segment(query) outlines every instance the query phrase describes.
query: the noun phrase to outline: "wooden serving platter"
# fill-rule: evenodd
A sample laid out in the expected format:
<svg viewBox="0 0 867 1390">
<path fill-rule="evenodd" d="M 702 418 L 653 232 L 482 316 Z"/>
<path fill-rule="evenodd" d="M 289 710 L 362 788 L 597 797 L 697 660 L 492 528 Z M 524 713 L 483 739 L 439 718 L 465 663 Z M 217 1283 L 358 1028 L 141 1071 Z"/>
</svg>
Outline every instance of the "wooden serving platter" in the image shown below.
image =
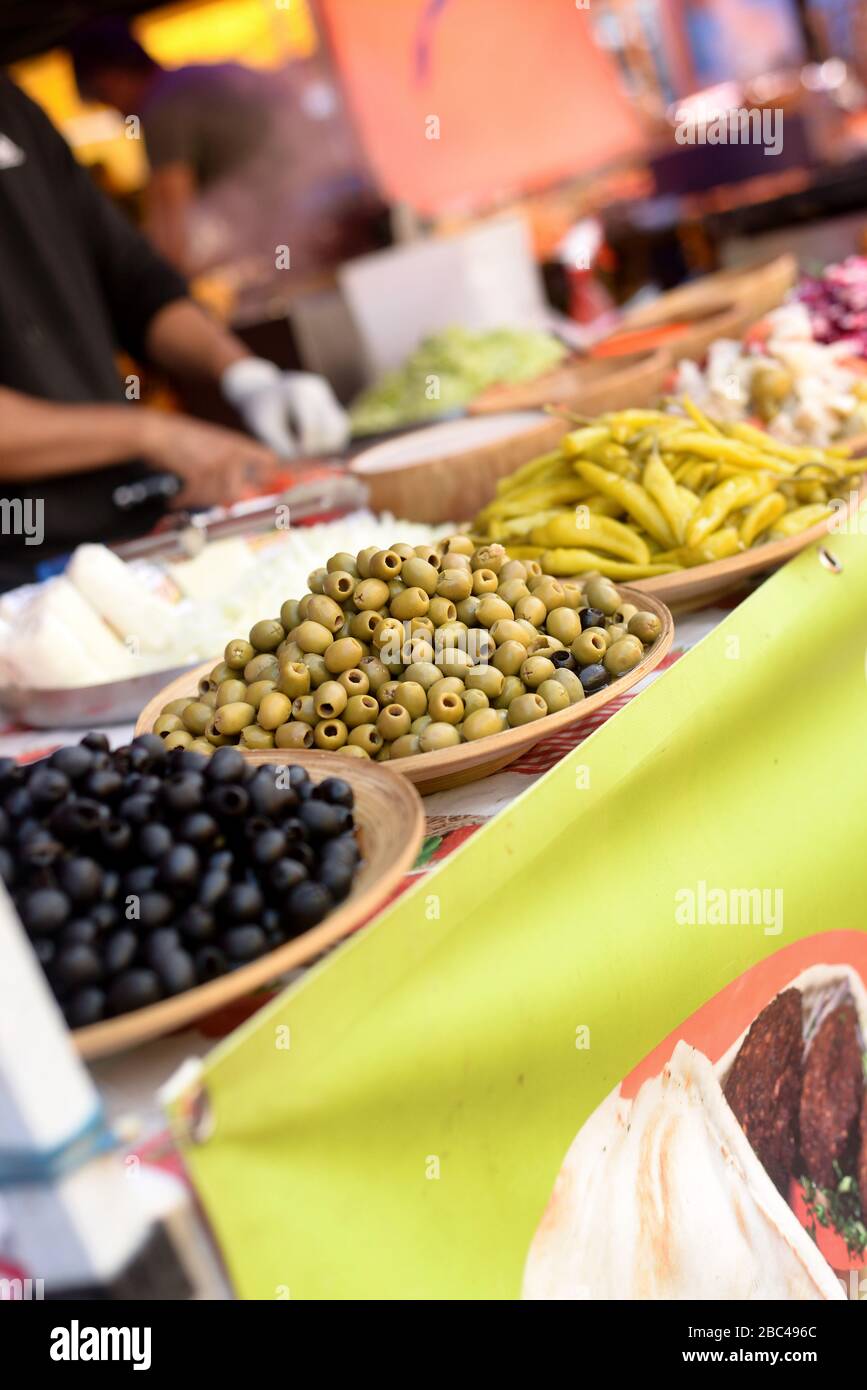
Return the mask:
<svg viewBox="0 0 867 1390">
<path fill-rule="evenodd" d="M 119 1052 L 184 1027 L 240 999 L 291 970 L 314 960 L 325 950 L 343 939 L 386 903 L 417 857 L 423 838 L 425 822 L 422 804 L 415 788 L 384 765 L 315 750 L 282 750 L 276 754 L 252 752 L 246 755 L 252 762 L 304 766 L 314 783 L 337 774 L 351 784 L 355 795 L 354 815 L 364 862 L 348 897 L 318 925 L 258 959 L 229 974 L 158 1003 L 72 1032 L 71 1036 L 80 1055 L 88 1060 Z"/>
<path fill-rule="evenodd" d="M 482 739 L 439 751 L 398 759 L 387 765 L 415 784 L 423 795 L 450 789 L 488 776 L 510 764 L 538 742 L 563 729 L 577 724 L 635 685 L 660 664 L 672 646 L 674 627 L 671 612 L 658 598 L 618 583 L 623 600 L 658 614 L 662 624 L 662 633 L 637 666 L 604 689 L 568 708 L 531 723 Z M 195 691 L 199 679 L 210 671 L 219 657 L 169 684 L 145 707 L 136 725 L 136 734 L 150 732 L 164 705 Z M 333 771 L 345 775 L 343 769 L 370 766 L 359 759 L 350 759 L 334 753 L 324 753 Z M 259 762 L 287 762 L 292 750 L 271 750 L 256 754 L 245 754 Z"/>
</svg>

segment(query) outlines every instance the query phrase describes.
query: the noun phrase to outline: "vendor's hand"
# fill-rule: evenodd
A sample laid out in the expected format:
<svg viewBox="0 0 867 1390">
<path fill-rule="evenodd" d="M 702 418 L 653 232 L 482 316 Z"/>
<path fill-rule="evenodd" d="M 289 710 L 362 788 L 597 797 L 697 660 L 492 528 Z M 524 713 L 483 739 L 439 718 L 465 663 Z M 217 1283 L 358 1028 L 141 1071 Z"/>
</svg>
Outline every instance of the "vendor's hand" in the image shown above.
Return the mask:
<svg viewBox="0 0 867 1390">
<path fill-rule="evenodd" d="M 232 503 L 267 481 L 267 475 L 279 467 L 279 461 L 273 451 L 242 433 L 186 416 L 150 411 L 142 435 L 141 455 L 149 465 L 177 474 L 183 479 L 184 487 L 176 500 L 181 506 L 206 506 Z"/>
<path fill-rule="evenodd" d="M 235 362 L 224 371 L 220 381 L 222 393 L 237 410 L 250 430 L 279 454 L 290 457 L 300 451 L 307 453 L 322 453 L 342 449 L 350 435 L 348 418 L 325 378 L 309 373 L 283 372 L 274 364 L 261 358 L 247 357 Z"/>
</svg>

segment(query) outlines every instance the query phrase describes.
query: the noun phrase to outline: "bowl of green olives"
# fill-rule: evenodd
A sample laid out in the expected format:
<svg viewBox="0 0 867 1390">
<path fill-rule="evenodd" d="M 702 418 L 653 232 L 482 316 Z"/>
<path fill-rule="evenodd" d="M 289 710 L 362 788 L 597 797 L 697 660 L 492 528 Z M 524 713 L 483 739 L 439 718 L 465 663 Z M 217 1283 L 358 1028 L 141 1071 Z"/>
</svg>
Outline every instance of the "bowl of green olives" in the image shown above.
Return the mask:
<svg viewBox="0 0 867 1390">
<path fill-rule="evenodd" d="M 267 759 L 281 757 L 287 749 L 317 748 L 348 760 L 388 761 L 425 794 L 484 777 L 513 761 L 536 742 L 582 719 L 641 680 L 664 659 L 673 639 L 672 615 L 660 601 L 594 574 L 571 580 L 545 575 L 536 561 L 511 559 L 502 544 L 477 545 L 460 533 L 431 546 L 396 545 L 335 555 L 308 577 L 309 593 L 283 603 L 279 616 L 255 623 L 247 636 L 229 641 L 220 661 L 206 664 L 165 687 L 143 710 L 135 730 L 161 735 L 168 746 L 204 753 L 229 744 Z"/>
</svg>

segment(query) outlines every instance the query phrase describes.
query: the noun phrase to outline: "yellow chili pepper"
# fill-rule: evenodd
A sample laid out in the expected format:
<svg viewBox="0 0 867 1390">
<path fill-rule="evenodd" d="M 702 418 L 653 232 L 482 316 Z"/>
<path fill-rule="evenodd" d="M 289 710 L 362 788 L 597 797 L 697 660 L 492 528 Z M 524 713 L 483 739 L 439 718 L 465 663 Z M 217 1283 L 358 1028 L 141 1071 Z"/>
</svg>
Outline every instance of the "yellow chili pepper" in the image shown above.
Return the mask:
<svg viewBox="0 0 867 1390">
<path fill-rule="evenodd" d="M 779 520 L 774 528 L 772 535 L 776 537 L 789 537 L 797 535 L 829 517 L 834 509 L 828 504 L 812 504 L 791 510 Z"/>
<path fill-rule="evenodd" d="M 694 431 L 675 435 L 666 441 L 667 448 L 673 452 L 692 453 L 699 457 L 738 464 L 743 468 L 765 470 L 785 475 L 792 471 L 792 465 L 779 457 L 760 450 L 736 439 L 710 436 Z"/>
<path fill-rule="evenodd" d="M 715 530 L 720 528 L 730 513 L 759 500 L 774 488 L 773 480 L 766 476 L 741 475 L 721 482 L 704 497 L 690 521 L 686 531 L 686 544 L 691 548 L 699 547 Z"/>
<path fill-rule="evenodd" d="M 536 458 L 530 461 L 515 472 L 499 480 L 497 484 L 497 493 L 501 494 L 515 491 L 530 483 L 536 484 L 541 477 L 557 476 L 568 477 L 571 471 L 570 465 L 558 449 Z"/>
<path fill-rule="evenodd" d="M 531 543 L 554 547 L 575 547 L 599 549 L 621 559 L 640 565 L 648 563 L 650 558 L 648 547 L 634 529 L 608 517 L 593 516 L 584 506 L 577 508 L 572 514 L 562 515 L 531 532 Z"/>
<path fill-rule="evenodd" d="M 561 453 L 567 458 L 581 457 L 585 449 L 597 446 L 609 440 L 609 431 L 607 425 L 601 424 L 582 428 L 565 435 L 560 444 Z"/>
<path fill-rule="evenodd" d="M 651 563 L 639 565 L 622 561 L 584 549 L 554 549 L 544 551 L 539 558 L 543 571 L 548 574 L 564 576 L 595 571 L 610 578 L 624 580 L 639 579 L 672 572 L 681 567 L 671 563 Z"/>
<path fill-rule="evenodd" d="M 645 466 L 642 478 L 643 486 L 658 505 L 678 542 L 682 544 L 685 538 L 686 527 L 691 514 L 685 509 L 679 493 L 677 484 L 669 471 L 658 455 L 652 455 Z"/>
<path fill-rule="evenodd" d="M 593 489 L 613 498 L 621 503 L 628 514 L 646 531 L 664 546 L 670 547 L 676 542 L 671 528 L 656 503 L 638 483 L 622 478 L 592 463 L 580 463 L 575 466 L 578 473 Z"/>
<path fill-rule="evenodd" d="M 714 423 L 710 421 L 688 395 L 684 395 L 681 401 L 682 406 L 695 423 L 703 430 L 712 435 L 719 436 L 723 433 Z"/>
<path fill-rule="evenodd" d="M 761 533 L 770 528 L 786 511 L 788 505 L 785 497 L 780 491 L 774 491 L 750 506 L 740 524 L 739 535 L 744 547 L 750 547 Z"/>
</svg>

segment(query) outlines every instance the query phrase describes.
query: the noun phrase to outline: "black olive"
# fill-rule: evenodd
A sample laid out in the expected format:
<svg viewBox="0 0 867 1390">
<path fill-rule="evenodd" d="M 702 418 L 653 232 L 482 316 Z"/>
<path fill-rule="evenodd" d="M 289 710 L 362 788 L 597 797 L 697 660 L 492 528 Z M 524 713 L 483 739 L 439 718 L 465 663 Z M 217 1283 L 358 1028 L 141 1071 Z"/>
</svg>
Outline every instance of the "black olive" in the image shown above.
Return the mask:
<svg viewBox="0 0 867 1390">
<path fill-rule="evenodd" d="M 229 747 L 223 747 L 215 750 L 207 764 L 206 776 L 211 783 L 238 783 L 242 781 L 247 770 L 244 757 L 237 749 Z"/>
<path fill-rule="evenodd" d="M 116 925 L 118 917 L 118 909 L 115 904 L 107 902 L 100 902 L 91 906 L 89 914 L 97 925 L 100 931 L 107 931 Z"/>
<path fill-rule="evenodd" d="M 339 860 L 355 865 L 361 857 L 359 847 L 354 832 L 350 830 L 324 843 L 321 850 L 322 861 Z"/>
<path fill-rule="evenodd" d="M 24 867 L 30 869 L 46 868 L 54 864 L 63 852 L 63 846 L 46 832 L 31 834 L 19 847 L 17 856 L 20 864 Z"/>
<path fill-rule="evenodd" d="M 99 928 L 92 918 L 82 917 L 68 922 L 61 930 L 60 939 L 64 946 L 77 944 L 91 946 L 95 944 L 100 936 Z"/>
<path fill-rule="evenodd" d="M 261 889 L 254 883 L 233 883 L 220 904 L 222 912 L 230 922 L 245 922 L 257 919 L 264 905 Z"/>
<path fill-rule="evenodd" d="M 72 781 L 84 776 L 91 770 L 93 759 L 91 751 L 87 747 L 80 745 L 71 745 L 57 749 L 50 757 L 49 761 L 52 767 L 56 768 Z"/>
<path fill-rule="evenodd" d="M 150 755 L 151 764 L 156 765 L 165 761 L 167 755 L 163 740 L 156 734 L 142 734 L 134 738 L 132 746 L 136 748 L 144 748 Z"/>
<path fill-rule="evenodd" d="M 67 945 L 59 949 L 51 965 L 51 979 L 66 991 L 98 983 L 102 979 L 104 971 L 102 960 L 97 950 L 93 946 L 79 943 Z"/>
<path fill-rule="evenodd" d="M 263 831 L 255 840 L 252 846 L 252 857 L 256 864 L 264 867 L 273 864 L 285 854 L 287 849 L 287 842 L 286 837 L 279 829 L 274 828 Z"/>
<path fill-rule="evenodd" d="M 317 839 L 335 837 L 345 832 L 352 824 L 352 815 L 344 806 L 331 804 L 312 798 L 302 805 L 299 812 L 299 817 L 310 835 Z"/>
<path fill-rule="evenodd" d="M 270 887 L 278 894 L 285 894 L 302 882 L 308 877 L 308 871 L 300 862 L 291 858 L 282 858 L 271 866 L 267 876 Z"/>
<path fill-rule="evenodd" d="M 12 820 L 20 820 L 30 815 L 35 807 L 27 786 L 15 786 L 6 796 L 4 800 L 4 808 Z"/>
<path fill-rule="evenodd" d="M 112 975 L 117 974 L 127 969 L 135 959 L 138 948 L 138 936 L 131 928 L 121 927 L 105 939 L 103 950 L 103 957 L 106 969 Z"/>
<path fill-rule="evenodd" d="M 133 895 L 138 896 L 156 886 L 158 877 L 158 867 L 154 864 L 136 866 L 128 871 L 124 876 L 122 885 L 124 895 Z"/>
<path fill-rule="evenodd" d="M 0 760 L 0 793 L 6 792 L 23 781 L 24 772 L 15 759 L 3 756 Z"/>
<path fill-rule="evenodd" d="M 15 864 L 11 853 L 4 847 L 0 847 L 0 877 L 7 887 L 11 887 L 14 882 L 16 874 Z"/>
<path fill-rule="evenodd" d="M 160 882 L 172 889 L 190 889 L 194 887 L 200 875 L 200 860 L 195 850 L 190 844 L 175 844 L 159 861 Z"/>
<path fill-rule="evenodd" d="M 210 789 L 205 800 L 209 808 L 218 819 L 240 817 L 245 815 L 249 807 L 250 801 L 247 789 L 232 783 L 219 783 Z"/>
<path fill-rule="evenodd" d="M 92 771 L 97 771 L 102 770 L 111 766 L 111 757 L 109 751 L 95 750 L 92 754 Z"/>
<path fill-rule="evenodd" d="M 178 948 L 164 953 L 155 964 L 158 975 L 167 994 L 171 995 L 180 993 L 193 987 L 196 983 L 196 972 L 192 956 L 184 949 Z"/>
<path fill-rule="evenodd" d="M 102 899 L 107 902 L 111 901 L 117 897 L 120 885 L 120 875 L 114 870 L 109 869 L 104 871 L 101 892 Z"/>
<path fill-rule="evenodd" d="M 101 751 L 108 752 L 110 747 L 109 740 L 104 734 L 96 732 L 88 732 L 81 740 L 82 746 L 94 751 Z"/>
<path fill-rule="evenodd" d="M 93 901 L 100 896 L 103 883 L 103 871 L 97 862 L 91 858 L 82 856 L 67 859 L 60 864 L 57 871 L 60 885 L 74 903 L 85 903 Z"/>
<path fill-rule="evenodd" d="M 33 949 L 40 963 L 44 967 L 48 967 L 56 954 L 57 946 L 55 940 L 50 937 L 35 937 L 32 942 Z"/>
<path fill-rule="evenodd" d="M 198 903 L 203 907 L 210 908 L 214 906 L 228 890 L 230 883 L 228 875 L 220 869 L 208 869 L 202 877 L 198 887 L 197 894 Z"/>
<path fill-rule="evenodd" d="M 138 846 L 145 858 L 152 861 L 159 861 L 170 851 L 175 842 L 175 837 L 167 825 L 157 821 L 153 821 L 141 827 L 138 837 Z"/>
<path fill-rule="evenodd" d="M 71 784 L 68 777 L 58 769 L 40 764 L 32 773 L 27 784 L 31 799 L 37 806 L 50 806 L 62 801 L 71 791 Z"/>
<path fill-rule="evenodd" d="M 338 863 L 327 863 L 321 867 L 318 877 L 320 882 L 328 889 L 335 901 L 342 901 L 350 892 L 354 876 L 353 868 L 347 865 Z"/>
<path fill-rule="evenodd" d="M 574 670 L 576 665 L 574 657 L 568 649 L 549 651 L 548 656 L 555 668 L 562 669 Z"/>
<path fill-rule="evenodd" d="M 50 934 L 58 930 L 69 917 L 70 904 L 66 895 L 57 889 L 41 888 L 30 892 L 25 896 L 20 908 L 22 919 L 25 925 L 34 935 L 43 934 Z"/>
<path fill-rule="evenodd" d="M 186 816 L 178 825 L 176 833 L 181 839 L 198 848 L 206 848 L 216 840 L 220 833 L 220 829 L 216 820 L 205 811 L 196 811 Z"/>
<path fill-rule="evenodd" d="M 168 894 L 155 890 L 150 890 L 141 894 L 139 901 L 139 920 L 144 928 L 151 929 L 165 925 L 174 915 L 174 902 Z"/>
<path fill-rule="evenodd" d="M 194 962 L 196 973 L 196 977 L 201 983 L 205 983 L 226 973 L 228 969 L 228 961 L 224 951 L 215 946 L 209 944 L 199 948 L 194 954 Z"/>
<path fill-rule="evenodd" d="M 164 804 L 174 812 L 180 814 L 186 814 L 199 808 L 202 802 L 205 786 L 203 777 L 198 772 L 180 771 L 169 777 L 164 784 L 162 793 Z"/>
<path fill-rule="evenodd" d="M 284 920 L 290 931 L 295 934 L 308 929 L 323 919 L 331 909 L 334 901 L 329 891 L 324 885 L 308 880 L 297 885 L 289 894 L 286 902 Z"/>
<path fill-rule="evenodd" d="M 8 814 L 0 807 L 0 844 L 6 843 L 9 837 L 10 829 L 10 824 Z"/>
<path fill-rule="evenodd" d="M 97 834 L 100 844 L 107 853 L 113 857 L 125 854 L 132 841 L 132 833 L 129 826 L 119 819 L 111 819 L 99 826 Z"/>
<path fill-rule="evenodd" d="M 604 615 L 602 611 L 596 608 L 586 607 L 580 610 L 579 615 L 582 632 L 590 627 L 604 627 Z"/>
<path fill-rule="evenodd" d="M 313 791 L 314 798 L 352 809 L 354 803 L 354 796 L 350 784 L 343 779 L 338 777 L 331 776 L 325 778 Z"/>
<path fill-rule="evenodd" d="M 108 801 L 119 795 L 123 788 L 124 782 L 121 774 L 111 767 L 91 771 L 82 784 L 82 790 L 89 797 L 102 801 Z"/>
<path fill-rule="evenodd" d="M 609 673 L 601 663 L 596 663 L 584 667 L 577 673 L 585 694 L 593 694 L 609 684 Z"/>
<path fill-rule="evenodd" d="M 126 780 L 126 785 L 130 794 L 151 796 L 156 798 L 162 790 L 163 782 L 159 776 L 149 774 L 135 773 L 129 775 Z"/>
<path fill-rule="evenodd" d="M 155 812 L 155 801 L 153 796 L 134 793 L 122 800 L 119 805 L 118 810 L 119 815 L 133 824 L 144 825 L 153 819 Z"/>
<path fill-rule="evenodd" d="M 311 845 L 299 842 L 291 845 L 290 850 L 291 857 L 297 860 L 311 873 L 316 866 L 316 855 Z"/>
<path fill-rule="evenodd" d="M 231 873 L 234 865 L 234 856 L 233 852 L 227 849 L 222 849 L 210 854 L 208 861 L 208 869 L 221 871 L 227 874 Z"/>
<path fill-rule="evenodd" d="M 188 941 L 197 942 L 210 940 L 215 932 L 215 919 L 213 913 L 199 903 L 194 903 L 187 908 L 179 921 L 179 925 L 182 936 Z"/>
<path fill-rule="evenodd" d="M 110 985 L 107 994 L 107 1006 L 110 1014 L 119 1014 L 158 1002 L 162 994 L 159 978 L 153 970 L 141 968 L 132 968 L 118 976 Z"/>
<path fill-rule="evenodd" d="M 162 927 L 151 932 L 146 939 L 144 946 L 144 953 L 149 964 L 157 969 L 159 959 L 168 952 L 179 949 L 181 944 L 180 934 L 176 927 Z"/>
<path fill-rule="evenodd" d="M 145 772 L 153 765 L 153 758 L 148 749 L 139 743 L 133 742 L 126 751 L 126 765 L 130 771 Z"/>
<path fill-rule="evenodd" d="M 260 925 L 250 923 L 230 928 L 221 936 L 221 944 L 230 960 L 242 962 L 252 960 L 262 955 L 267 950 L 267 941 L 264 929 Z"/>
<path fill-rule="evenodd" d="M 307 799 L 312 794 L 313 786 L 305 769 L 297 764 L 288 768 L 289 783 L 301 800 Z"/>
<path fill-rule="evenodd" d="M 91 835 L 103 821 L 108 821 L 111 817 L 109 810 L 99 802 L 86 798 L 71 798 L 55 809 L 50 820 L 51 827 L 62 839 L 70 843 L 77 843 Z"/>
<path fill-rule="evenodd" d="M 170 751 L 170 756 L 173 769 L 198 774 L 203 774 L 208 766 L 209 757 L 187 749 L 175 749 Z"/>
<path fill-rule="evenodd" d="M 102 1020 L 105 1016 L 106 1002 L 105 992 L 98 987 L 90 986 L 77 991 L 66 1003 L 64 1012 L 70 1028 L 84 1027 Z"/>
<path fill-rule="evenodd" d="M 288 782 L 283 768 L 274 766 L 264 766 L 258 769 L 248 788 L 251 804 L 255 811 L 264 816 L 276 817 L 287 814 L 297 808 L 299 801 L 297 794 Z"/>
</svg>

